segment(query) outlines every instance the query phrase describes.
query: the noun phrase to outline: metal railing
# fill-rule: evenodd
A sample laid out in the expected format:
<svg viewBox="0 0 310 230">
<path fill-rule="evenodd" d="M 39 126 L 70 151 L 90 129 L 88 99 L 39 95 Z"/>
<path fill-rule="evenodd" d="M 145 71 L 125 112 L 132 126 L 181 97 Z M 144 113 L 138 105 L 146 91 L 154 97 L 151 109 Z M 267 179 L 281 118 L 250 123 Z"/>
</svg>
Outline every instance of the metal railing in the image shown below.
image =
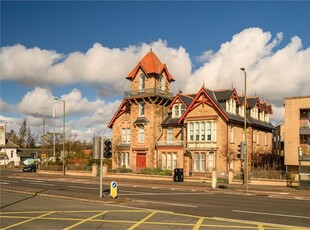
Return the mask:
<svg viewBox="0 0 310 230">
<path fill-rule="evenodd" d="M 299 131 L 300 130 L 299 134 L 300 133 L 302 135 L 306 135 L 310 134 L 310 126 L 306 126 L 304 127 L 300 127 Z"/>
<path fill-rule="evenodd" d="M 140 97 L 145 96 L 158 96 L 164 98 L 171 99 L 173 98 L 173 94 L 169 92 L 164 91 L 157 88 L 149 88 L 145 89 L 130 91 L 125 91 L 124 94 L 124 98 Z"/>
</svg>

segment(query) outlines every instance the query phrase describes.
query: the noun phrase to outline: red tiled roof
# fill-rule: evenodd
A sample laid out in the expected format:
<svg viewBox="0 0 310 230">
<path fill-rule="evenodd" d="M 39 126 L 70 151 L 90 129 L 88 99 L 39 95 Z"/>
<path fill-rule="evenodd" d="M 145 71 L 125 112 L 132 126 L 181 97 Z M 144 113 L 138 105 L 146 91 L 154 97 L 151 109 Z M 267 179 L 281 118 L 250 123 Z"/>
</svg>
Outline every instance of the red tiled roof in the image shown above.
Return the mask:
<svg viewBox="0 0 310 230">
<path fill-rule="evenodd" d="M 145 74 L 150 74 L 154 73 L 157 74 L 161 74 L 165 71 L 167 75 L 169 81 L 174 81 L 174 80 L 171 74 L 170 74 L 166 65 L 162 63 L 153 51 L 149 51 L 140 61 L 135 67 L 128 75 L 126 78 L 130 80 L 132 80 L 135 76 L 140 68 L 142 69 Z"/>
</svg>

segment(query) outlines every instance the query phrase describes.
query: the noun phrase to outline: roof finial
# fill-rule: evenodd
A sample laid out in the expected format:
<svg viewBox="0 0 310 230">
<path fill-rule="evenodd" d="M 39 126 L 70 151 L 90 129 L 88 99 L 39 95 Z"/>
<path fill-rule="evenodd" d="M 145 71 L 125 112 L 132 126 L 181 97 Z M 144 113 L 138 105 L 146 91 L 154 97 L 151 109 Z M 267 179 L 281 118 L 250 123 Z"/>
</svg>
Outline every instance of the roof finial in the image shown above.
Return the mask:
<svg viewBox="0 0 310 230">
<path fill-rule="evenodd" d="M 203 80 L 203 87 L 205 87 L 204 78 Z"/>
<path fill-rule="evenodd" d="M 152 51 L 152 47 L 154 42 L 152 38 L 150 40 L 150 51 Z"/>
<path fill-rule="evenodd" d="M 234 85 L 232 81 L 232 87 L 231 85 L 232 89 L 234 89 Z"/>
</svg>

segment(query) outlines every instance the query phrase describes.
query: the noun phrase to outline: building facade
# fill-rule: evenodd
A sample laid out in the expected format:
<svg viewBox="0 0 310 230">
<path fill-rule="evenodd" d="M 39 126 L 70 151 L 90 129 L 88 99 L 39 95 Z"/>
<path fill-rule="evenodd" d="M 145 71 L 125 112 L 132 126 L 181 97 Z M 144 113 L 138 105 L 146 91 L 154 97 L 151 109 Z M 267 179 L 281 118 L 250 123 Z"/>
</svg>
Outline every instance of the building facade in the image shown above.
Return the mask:
<svg viewBox="0 0 310 230">
<path fill-rule="evenodd" d="M 224 174 L 231 169 L 240 171 L 241 162 L 237 155 L 238 146 L 244 138 L 244 109 L 247 114 L 247 124 L 246 135 L 248 146 L 249 166 L 253 165 L 263 154 L 272 153 L 272 137 L 273 125 L 269 122 L 269 118 L 272 113 L 271 105 L 260 101 L 259 97 L 248 97 L 245 104 L 243 95 L 238 95 L 236 89 L 211 90 L 203 86 L 198 92 L 191 94 L 185 94 L 181 92 L 174 96 L 170 91 L 170 85 L 174 80 L 166 65 L 160 61 L 153 51 L 149 51 L 128 75 L 127 79 L 131 82 L 130 91 L 125 92 L 124 99 L 108 126 L 112 131 L 112 168 L 124 167 L 129 168 L 136 172 L 144 168 L 158 168 L 172 170 L 176 168 L 183 168 L 185 176 L 208 176 L 213 169 Z"/>
<path fill-rule="evenodd" d="M 284 107 L 285 105 L 285 121 L 284 130 L 285 140 L 284 144 L 285 158 L 285 164 L 287 167 L 287 171 L 297 172 L 298 170 L 299 161 L 298 160 L 300 155 L 310 155 L 310 96 L 304 96 L 300 97 L 289 97 L 285 98 Z"/>
</svg>

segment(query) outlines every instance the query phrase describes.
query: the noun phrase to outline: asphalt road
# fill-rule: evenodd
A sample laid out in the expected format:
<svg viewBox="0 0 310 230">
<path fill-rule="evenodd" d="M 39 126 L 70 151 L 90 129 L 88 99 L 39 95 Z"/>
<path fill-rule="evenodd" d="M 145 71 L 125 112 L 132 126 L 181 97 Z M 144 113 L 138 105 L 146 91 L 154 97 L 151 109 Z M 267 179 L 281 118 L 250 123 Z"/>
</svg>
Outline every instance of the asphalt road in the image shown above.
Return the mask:
<svg viewBox="0 0 310 230">
<path fill-rule="evenodd" d="M 19 190 L 27 192 L 32 192 L 41 195 L 51 195 L 58 197 L 76 198 L 83 200 L 101 201 L 106 203 L 112 201 L 121 202 L 121 206 L 133 208 L 150 209 L 166 211 L 186 215 L 200 216 L 208 218 L 220 218 L 269 223 L 310 228 L 310 200 L 289 199 L 281 198 L 274 196 L 258 196 L 229 192 L 219 192 L 207 190 L 195 190 L 189 187 L 187 189 L 183 188 L 147 184 L 146 187 L 140 184 L 136 185 L 130 184 L 120 184 L 118 187 L 118 198 L 112 200 L 110 196 L 99 198 L 99 185 L 91 183 L 72 181 L 52 181 L 17 178 L 12 177 L 14 172 L 1 171 L 1 188 L 9 190 Z M 102 189 L 108 194 L 109 184 L 105 183 Z M 1 210 L 5 210 L 8 206 L 1 204 Z M 285 197 L 284 193 L 279 197 Z"/>
</svg>

